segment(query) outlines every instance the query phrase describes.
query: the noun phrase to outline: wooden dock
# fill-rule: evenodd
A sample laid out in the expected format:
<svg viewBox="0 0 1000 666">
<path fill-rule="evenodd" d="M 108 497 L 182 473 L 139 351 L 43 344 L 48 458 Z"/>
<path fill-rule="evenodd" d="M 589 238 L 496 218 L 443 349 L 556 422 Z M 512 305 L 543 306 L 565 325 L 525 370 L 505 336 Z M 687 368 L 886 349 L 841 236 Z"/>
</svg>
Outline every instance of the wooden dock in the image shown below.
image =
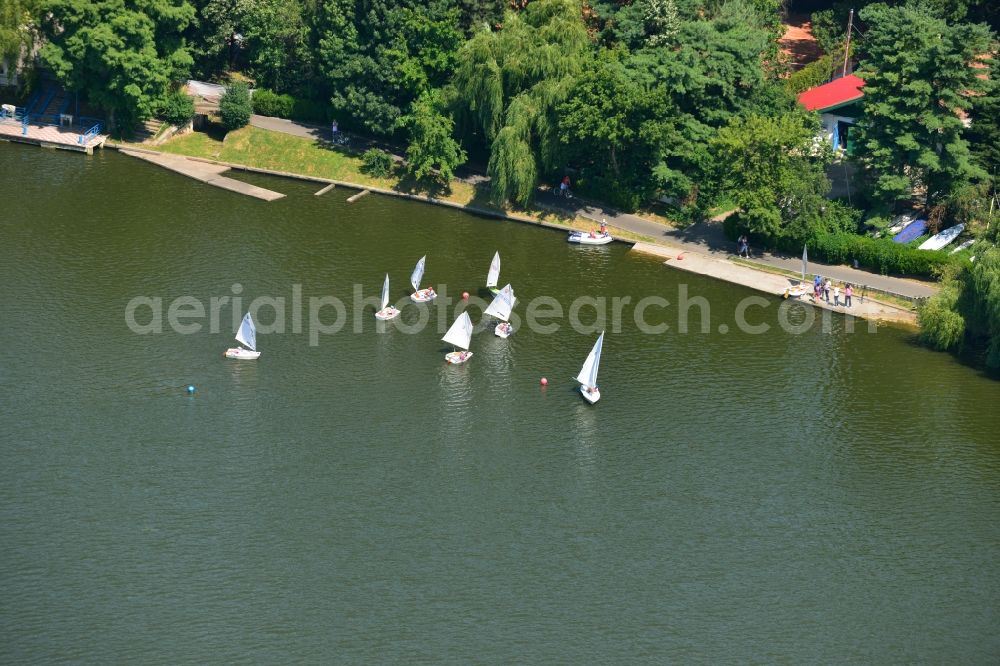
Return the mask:
<svg viewBox="0 0 1000 666">
<path fill-rule="evenodd" d="M 58 127 L 50 125 L 29 124 L 25 126 L 19 121 L 8 118 L 0 120 L 0 140 L 4 140 L 41 146 L 47 148 L 52 148 L 92 154 L 95 148 L 102 148 L 107 139 L 107 135 L 99 134 L 90 136 L 81 143 L 81 127 Z"/>
<path fill-rule="evenodd" d="M 180 156 L 149 151 L 124 148 L 120 148 L 119 152 L 154 164 L 213 186 L 267 201 L 271 201 L 284 197 L 283 194 L 221 175 L 231 169 L 226 166 L 193 160 Z"/>
</svg>

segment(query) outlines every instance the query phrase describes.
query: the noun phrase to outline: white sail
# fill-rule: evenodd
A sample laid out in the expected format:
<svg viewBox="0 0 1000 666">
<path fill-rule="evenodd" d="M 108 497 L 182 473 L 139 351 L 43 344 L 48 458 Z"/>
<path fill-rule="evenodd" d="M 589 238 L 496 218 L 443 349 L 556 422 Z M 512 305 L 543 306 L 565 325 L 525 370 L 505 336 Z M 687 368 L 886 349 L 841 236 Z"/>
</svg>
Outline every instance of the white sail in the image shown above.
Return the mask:
<svg viewBox="0 0 1000 666">
<path fill-rule="evenodd" d="M 471 337 L 473 332 L 473 325 L 467 312 L 463 312 L 456 320 L 442 339 L 442 340 L 462 349 L 467 350 L 471 341 Z"/>
<path fill-rule="evenodd" d="M 495 297 L 483 315 L 491 315 L 503 321 L 508 321 L 513 308 L 515 299 L 513 294 L 511 285 L 507 284 Z"/>
<path fill-rule="evenodd" d="M 802 280 L 805 280 L 808 269 L 808 261 L 807 246 L 804 246 L 802 258 Z"/>
<path fill-rule="evenodd" d="M 497 286 L 500 269 L 500 257 L 498 252 L 496 252 L 491 263 L 486 283 L 486 287 L 491 288 Z"/>
<path fill-rule="evenodd" d="M 381 299 L 381 305 L 380 310 L 386 308 L 389 302 L 389 278 L 388 274 L 386 274 L 382 290 Z"/>
<path fill-rule="evenodd" d="M 248 312 L 243 319 L 235 338 L 239 342 L 247 347 L 252 351 L 256 351 L 256 338 L 255 327 L 250 314 Z"/>
<path fill-rule="evenodd" d="M 587 358 L 576 380 L 587 388 L 595 388 L 597 385 L 597 377 L 603 342 L 604 332 L 602 332 Z"/>
<path fill-rule="evenodd" d="M 415 292 L 420 290 L 419 286 L 424 273 L 426 256 L 423 256 L 417 263 L 411 276 L 410 282 Z"/>
</svg>

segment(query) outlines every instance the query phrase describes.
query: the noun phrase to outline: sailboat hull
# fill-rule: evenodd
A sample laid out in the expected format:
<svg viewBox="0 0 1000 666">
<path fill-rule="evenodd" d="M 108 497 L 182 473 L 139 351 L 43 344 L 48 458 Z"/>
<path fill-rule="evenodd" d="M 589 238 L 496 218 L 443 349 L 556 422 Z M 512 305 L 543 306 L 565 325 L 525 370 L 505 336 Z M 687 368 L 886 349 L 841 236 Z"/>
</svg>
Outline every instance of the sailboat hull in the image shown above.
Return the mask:
<svg viewBox="0 0 1000 666">
<path fill-rule="evenodd" d="M 423 289 L 425 290 L 420 290 L 410 295 L 411 302 L 419 303 L 430 302 L 436 298 L 436 293 L 431 289 Z"/>
<path fill-rule="evenodd" d="M 582 396 L 585 400 L 591 404 L 595 404 L 598 400 L 599 402 L 601 396 L 600 391 L 596 387 L 591 390 L 584 386 L 580 386 L 580 392 Z"/>
<path fill-rule="evenodd" d="M 466 362 L 472 357 L 473 353 L 468 351 L 457 351 L 446 354 L 445 359 L 450 364 L 461 364 Z"/>
<path fill-rule="evenodd" d="M 375 317 L 377 320 L 384 321 L 390 320 L 395 318 L 400 315 L 400 310 L 399 310 L 393 306 L 387 306 L 387 307 L 375 313 Z"/>
<path fill-rule="evenodd" d="M 225 358 L 241 360 L 254 360 L 258 359 L 262 352 L 253 351 L 239 347 L 237 348 L 233 348 L 227 349 L 224 355 Z"/>
</svg>

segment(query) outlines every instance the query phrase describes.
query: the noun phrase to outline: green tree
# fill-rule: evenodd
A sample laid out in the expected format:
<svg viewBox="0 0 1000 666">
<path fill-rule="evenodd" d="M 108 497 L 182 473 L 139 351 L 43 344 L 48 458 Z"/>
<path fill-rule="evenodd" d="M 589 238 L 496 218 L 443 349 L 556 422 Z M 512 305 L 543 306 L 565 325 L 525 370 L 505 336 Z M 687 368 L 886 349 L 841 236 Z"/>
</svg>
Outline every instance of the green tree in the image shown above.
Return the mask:
<svg viewBox="0 0 1000 666">
<path fill-rule="evenodd" d="M 279 92 L 292 91 L 300 94 L 305 91 L 315 74 L 313 70 L 313 52 L 309 45 L 310 29 L 302 2 L 298 0 L 257 0 L 243 19 L 243 35 L 242 46 L 248 70 L 258 86 L 270 88 Z"/>
<path fill-rule="evenodd" d="M 972 93 L 981 90 L 983 85 L 971 63 L 990 48 L 991 36 L 986 25 L 950 24 L 919 9 L 874 4 L 865 8 L 859 16 L 870 25 L 862 46 L 864 55 L 859 75 L 866 80 L 863 102 L 865 122 L 859 125 L 859 152 L 874 172 L 874 191 L 876 196 L 888 202 L 910 197 L 916 192 L 925 190 L 928 209 L 947 198 L 955 188 L 982 173 L 970 158 L 959 112 L 966 112 L 972 104 Z"/>
<path fill-rule="evenodd" d="M 0 0 L 0 61 L 7 61 L 12 68 L 16 65 L 23 54 L 29 51 L 34 40 L 34 32 L 33 27 L 39 4 L 39 0 Z"/>
<path fill-rule="evenodd" d="M 455 170 L 466 161 L 467 155 L 458 142 L 453 138 L 454 120 L 444 112 L 439 94 L 425 93 L 414 102 L 408 115 L 402 119 L 402 125 L 408 130 L 409 144 L 406 152 L 408 172 L 419 181 L 429 177 L 438 179 L 446 185 L 452 180 Z"/>
<path fill-rule="evenodd" d="M 252 111 L 252 106 L 248 86 L 242 82 L 234 82 L 228 86 L 220 100 L 219 107 L 220 115 L 224 126 L 229 130 L 234 130 L 246 126 L 249 122 Z"/>
<path fill-rule="evenodd" d="M 830 157 L 828 149 L 817 146 L 813 139 L 819 126 L 817 119 L 800 110 L 775 117 L 753 115 L 735 118 L 712 139 L 718 178 L 740 209 L 740 219 L 750 232 L 770 239 L 787 238 L 806 241 L 820 233 L 842 230 L 851 220 L 836 205 L 823 197 L 831 186 L 823 170 Z"/>
<path fill-rule="evenodd" d="M 647 89 L 636 82 L 621 59 L 624 50 L 616 53 L 604 52 L 590 68 L 580 77 L 568 99 L 558 107 L 558 125 L 564 160 L 577 167 L 582 167 L 585 178 L 592 183 L 588 189 L 595 191 L 614 204 L 629 209 L 634 209 L 652 194 L 656 186 L 654 169 L 660 160 L 664 146 L 672 142 L 674 129 L 671 121 L 673 114 L 669 98 L 663 87 Z"/>
<path fill-rule="evenodd" d="M 116 118 L 124 127 L 151 116 L 172 82 L 184 79 L 193 61 L 181 34 L 194 19 L 194 9 L 184 0 L 43 0 L 41 8 L 43 18 L 41 26 L 46 41 L 40 52 L 41 60 L 67 89 L 83 93 L 95 105 L 108 111 L 113 125 Z"/>
<path fill-rule="evenodd" d="M 195 18 L 193 7 L 184 0 L 44 0 L 41 7 L 42 17 L 41 28 L 46 41 L 40 52 L 41 59 L 67 89 L 85 93 L 91 102 L 109 112 L 113 124 L 116 117 L 124 127 L 150 117 L 172 82 L 184 79 L 193 61 L 181 34 Z"/>
<path fill-rule="evenodd" d="M 642 47 L 626 62 L 633 79 L 647 90 L 663 88 L 670 101 L 671 120 L 677 131 L 664 146 L 660 161 L 654 170 L 659 186 L 665 194 L 687 202 L 693 206 L 705 206 L 704 198 L 699 195 L 714 190 L 710 140 L 734 115 L 753 113 L 767 115 L 783 113 L 793 108 L 794 100 L 786 93 L 782 84 L 765 70 L 763 64 L 772 45 L 755 9 L 739 0 L 733 0 L 724 5 L 717 14 L 706 20 L 690 20 L 682 22 L 673 49 Z"/>
<path fill-rule="evenodd" d="M 399 117 L 423 91 L 444 85 L 454 65 L 456 53 L 462 41 L 458 9 L 449 0 L 432 0 L 428 3 L 420 3 L 415 0 L 370 0 L 364 4 L 350 0 L 324 0 L 317 14 L 319 68 L 332 95 L 331 104 L 345 122 L 356 123 L 377 134 L 388 134 L 398 127 Z"/>
<path fill-rule="evenodd" d="M 575 0 L 536 0 L 522 13 L 507 12 L 502 31 L 482 29 L 463 45 L 454 79 L 460 109 L 466 123 L 490 148 L 489 172 L 493 197 L 498 202 L 514 201 L 525 204 L 533 197 L 540 173 L 554 168 L 558 149 L 557 106 L 567 98 L 588 54 L 589 40 L 582 18 L 580 4 Z"/>
<path fill-rule="evenodd" d="M 973 97 L 970 113 L 970 126 L 965 133 L 965 137 L 969 144 L 974 157 L 995 182 L 1000 175 L 1000 83 L 997 79 L 1000 74 L 1000 68 L 994 58 L 984 62 L 989 63 L 993 66 L 983 71 L 983 75 L 987 77 L 987 88 L 985 94 Z"/>
</svg>

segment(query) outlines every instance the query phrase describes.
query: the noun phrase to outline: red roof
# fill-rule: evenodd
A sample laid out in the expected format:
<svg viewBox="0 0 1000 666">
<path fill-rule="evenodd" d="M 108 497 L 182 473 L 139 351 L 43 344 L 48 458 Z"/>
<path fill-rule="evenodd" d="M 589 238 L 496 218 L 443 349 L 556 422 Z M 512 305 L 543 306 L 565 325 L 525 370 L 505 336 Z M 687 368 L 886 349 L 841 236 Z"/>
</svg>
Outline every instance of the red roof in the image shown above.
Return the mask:
<svg viewBox="0 0 1000 666">
<path fill-rule="evenodd" d="M 862 98 L 863 94 L 861 89 L 864 85 L 864 81 L 856 75 L 851 74 L 822 85 L 807 90 L 798 95 L 798 100 L 809 111 L 822 111 L 844 105 Z"/>
</svg>

